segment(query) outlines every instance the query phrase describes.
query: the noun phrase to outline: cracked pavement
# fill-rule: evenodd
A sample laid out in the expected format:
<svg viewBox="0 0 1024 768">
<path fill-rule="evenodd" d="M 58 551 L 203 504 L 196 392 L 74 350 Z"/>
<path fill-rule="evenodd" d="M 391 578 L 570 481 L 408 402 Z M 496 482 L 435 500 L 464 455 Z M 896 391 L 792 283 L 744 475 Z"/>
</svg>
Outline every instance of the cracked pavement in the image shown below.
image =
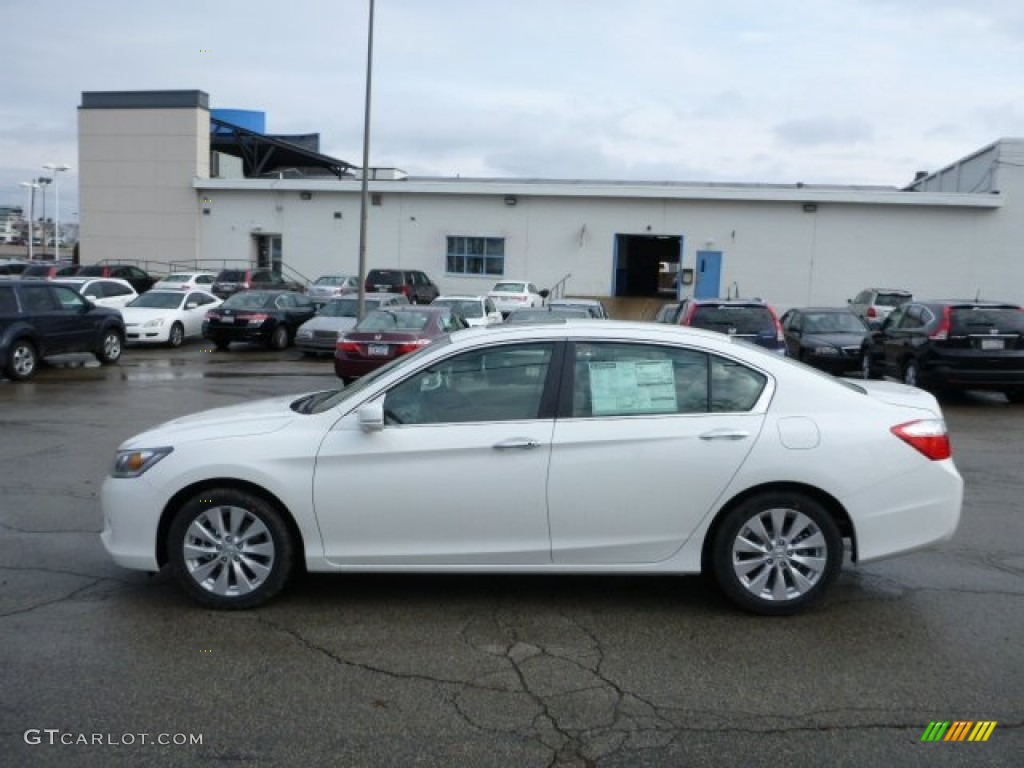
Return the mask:
<svg viewBox="0 0 1024 768">
<path fill-rule="evenodd" d="M 190 603 L 163 574 L 151 576 L 114 567 L 101 547 L 98 490 L 119 441 L 166 418 L 241 400 L 335 385 L 329 361 L 243 348 L 214 355 L 192 345 L 176 350 L 129 350 L 118 367 L 51 365 L 29 384 L 0 384 L 0 765 L 35 766 L 602 766 L 832 765 L 1017 766 L 1024 751 L 1024 548 L 1021 519 L 1024 478 L 1019 452 L 1024 410 L 987 395 L 944 402 L 958 465 L 967 482 L 964 518 L 956 538 L 944 546 L 898 559 L 846 568 L 822 607 L 804 616 L 766 620 L 736 613 L 702 577 L 559 577 L 376 575 L 304 576 L 264 609 L 235 613 L 209 612 Z M 202 734 L 202 745 L 25 744 L 27 729 L 57 729 L 66 734 Z M 998 724 L 986 743 L 920 743 L 921 734 L 932 720 L 996 720 Z"/>
</svg>

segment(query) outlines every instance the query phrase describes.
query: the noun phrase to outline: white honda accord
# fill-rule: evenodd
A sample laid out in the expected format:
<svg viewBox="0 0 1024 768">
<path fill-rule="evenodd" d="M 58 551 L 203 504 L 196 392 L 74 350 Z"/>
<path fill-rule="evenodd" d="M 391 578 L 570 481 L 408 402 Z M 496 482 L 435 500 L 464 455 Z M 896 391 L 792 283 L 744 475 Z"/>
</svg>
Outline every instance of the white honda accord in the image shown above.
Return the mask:
<svg viewBox="0 0 1024 768">
<path fill-rule="evenodd" d="M 958 524 L 963 492 L 939 404 L 928 392 L 893 383 L 840 380 L 722 334 L 666 325 L 569 320 L 558 324 L 478 329 L 452 334 L 342 389 L 248 403 L 176 419 L 130 439 L 121 446 L 102 491 L 104 547 L 123 567 L 155 571 L 167 566 L 185 591 L 204 605 L 220 608 L 255 607 L 280 591 L 297 567 L 320 572 L 711 573 L 726 595 L 743 608 L 761 614 L 793 614 L 819 599 L 840 570 L 846 542 L 855 563 L 915 550 L 951 538 Z"/>
</svg>

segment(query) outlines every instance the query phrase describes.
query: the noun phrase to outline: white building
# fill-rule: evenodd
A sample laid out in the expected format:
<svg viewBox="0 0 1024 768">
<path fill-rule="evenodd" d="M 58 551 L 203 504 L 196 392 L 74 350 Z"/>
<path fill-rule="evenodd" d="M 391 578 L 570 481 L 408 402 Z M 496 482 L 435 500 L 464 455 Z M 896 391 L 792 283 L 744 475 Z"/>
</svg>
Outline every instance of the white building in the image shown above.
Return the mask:
<svg viewBox="0 0 1024 768">
<path fill-rule="evenodd" d="M 423 269 L 447 292 L 483 292 L 500 276 L 527 278 L 543 286 L 563 285 L 571 295 L 664 297 L 665 271 L 685 270 L 692 283 L 682 289 L 700 295 L 761 296 L 781 308 L 809 304 L 840 304 L 867 285 L 906 287 L 921 296 L 980 296 L 1024 302 L 1024 201 L 1024 139 L 1003 139 L 936 173 L 922 175 L 904 189 L 881 187 L 495 179 L 413 178 L 394 170 L 375 169 L 369 183 L 368 265 Z M 239 260 L 274 266 L 312 278 L 326 272 L 357 272 L 361 181 L 352 165 L 317 153 L 314 137 L 301 137 L 305 145 L 243 128 L 236 131 L 216 120 L 213 141 L 208 96 L 200 91 L 84 93 L 79 115 L 81 257 L 84 264 L 105 259 L 176 263 L 208 260 L 208 266 Z"/>
</svg>

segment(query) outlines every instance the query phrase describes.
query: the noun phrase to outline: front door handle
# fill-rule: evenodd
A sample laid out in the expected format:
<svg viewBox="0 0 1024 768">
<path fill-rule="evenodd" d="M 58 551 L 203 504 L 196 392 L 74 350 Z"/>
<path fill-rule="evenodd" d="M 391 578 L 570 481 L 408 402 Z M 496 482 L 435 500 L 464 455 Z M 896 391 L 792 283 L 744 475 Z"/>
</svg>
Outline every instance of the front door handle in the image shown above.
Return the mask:
<svg viewBox="0 0 1024 768">
<path fill-rule="evenodd" d="M 726 440 L 735 441 L 745 439 L 749 436 L 749 432 L 740 430 L 724 429 L 716 429 L 699 435 L 700 439 L 707 441 L 716 440 Z"/>
<path fill-rule="evenodd" d="M 540 442 L 527 438 L 509 438 L 498 443 L 493 446 L 496 450 L 525 449 L 532 449 L 540 446 Z"/>
</svg>

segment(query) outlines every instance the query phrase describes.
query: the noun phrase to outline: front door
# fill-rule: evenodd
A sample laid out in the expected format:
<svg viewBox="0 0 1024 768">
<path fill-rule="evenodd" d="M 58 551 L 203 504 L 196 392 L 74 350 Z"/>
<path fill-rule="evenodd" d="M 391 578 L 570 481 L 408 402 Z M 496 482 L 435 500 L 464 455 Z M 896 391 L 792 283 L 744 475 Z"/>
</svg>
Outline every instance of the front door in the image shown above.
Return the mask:
<svg viewBox="0 0 1024 768">
<path fill-rule="evenodd" d="M 696 252 L 696 271 L 694 291 L 694 299 L 713 298 L 721 297 L 720 288 L 722 252 L 705 250 Z"/>
</svg>

